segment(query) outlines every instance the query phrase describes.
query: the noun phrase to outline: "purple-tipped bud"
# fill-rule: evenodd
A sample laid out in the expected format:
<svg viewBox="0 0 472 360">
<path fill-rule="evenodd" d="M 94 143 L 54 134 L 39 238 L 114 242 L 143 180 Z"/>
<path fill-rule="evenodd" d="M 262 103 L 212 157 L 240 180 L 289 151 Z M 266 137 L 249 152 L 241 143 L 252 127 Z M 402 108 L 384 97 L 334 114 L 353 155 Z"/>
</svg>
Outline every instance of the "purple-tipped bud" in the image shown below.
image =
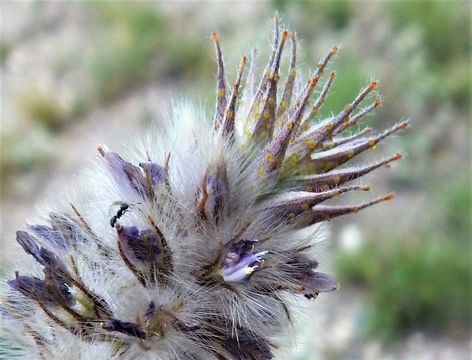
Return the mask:
<svg viewBox="0 0 472 360">
<path fill-rule="evenodd" d="M 41 247 L 40 251 L 40 255 L 42 260 L 41 264 L 47 269 L 56 275 L 64 280 L 70 279 L 70 275 L 64 263 L 53 253 L 47 249 Z"/>
<path fill-rule="evenodd" d="M 42 263 L 42 259 L 40 253 L 40 248 L 38 245 L 28 233 L 24 231 L 17 231 L 16 234 L 16 240 L 21 246 L 26 253 L 33 256 L 41 265 Z"/>
<path fill-rule="evenodd" d="M 61 232 L 50 227 L 43 225 L 32 225 L 28 228 L 34 235 L 43 240 L 47 243 L 52 245 L 53 247 L 65 250 L 68 249 L 68 245 Z"/>
<path fill-rule="evenodd" d="M 110 319 L 103 324 L 102 327 L 104 330 L 117 332 L 142 339 L 145 339 L 147 336 L 145 331 L 137 324 L 129 322 L 125 322 L 115 319 Z"/>
<path fill-rule="evenodd" d="M 25 296 L 29 298 L 42 303 L 48 306 L 58 306 L 57 302 L 54 296 L 46 284 L 45 281 L 35 277 L 29 276 L 23 276 L 17 275 L 15 279 L 7 281 L 7 284 L 13 289 L 20 292 Z"/>
<path fill-rule="evenodd" d="M 63 243 L 59 246 L 62 248 L 70 249 L 70 247 L 74 247 L 78 244 L 86 244 L 90 241 L 84 234 L 82 230 L 80 225 L 74 220 L 67 216 L 56 213 L 49 213 L 49 220 L 52 226 L 52 229 L 62 238 L 61 240 L 59 236 L 57 240 L 59 243 L 62 239 Z"/>
<path fill-rule="evenodd" d="M 101 156 L 104 158 L 116 184 L 121 190 L 130 193 L 134 193 L 139 195 L 144 199 L 150 198 L 150 190 L 146 184 L 146 180 L 143 174 L 142 169 L 122 159 L 117 153 L 110 151 L 104 147 L 100 146 L 99 145 L 98 150 Z"/>
</svg>

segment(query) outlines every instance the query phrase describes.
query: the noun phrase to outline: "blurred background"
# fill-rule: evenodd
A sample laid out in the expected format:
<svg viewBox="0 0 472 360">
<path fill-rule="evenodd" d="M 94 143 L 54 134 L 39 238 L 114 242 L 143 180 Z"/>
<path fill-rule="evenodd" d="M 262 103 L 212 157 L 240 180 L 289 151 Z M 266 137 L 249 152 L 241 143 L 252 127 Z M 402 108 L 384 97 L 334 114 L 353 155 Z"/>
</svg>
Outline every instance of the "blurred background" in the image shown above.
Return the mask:
<svg viewBox="0 0 472 360">
<path fill-rule="evenodd" d="M 338 111 L 357 94 L 358 90 L 374 78 L 379 80 L 384 103 L 375 116 L 362 122 L 381 129 L 403 118 L 411 118 L 412 126 L 404 135 L 391 139 L 377 149 L 372 160 L 401 151 L 406 159 L 367 178 L 376 194 L 395 191 L 396 201 L 371 208 L 355 216 L 329 223 L 330 240 L 320 253 L 320 262 L 328 263 L 339 279 L 342 288 L 311 303 L 309 322 L 298 330 L 303 336 L 293 359 L 466 359 L 472 356 L 471 146 L 471 3 L 467 1 L 302 1 L 276 0 L 255 2 L 78 2 L 2 1 L 0 55 L 1 77 L 1 130 L 0 134 L 1 208 L 0 256 L 2 272 L 12 273 L 16 257 L 15 230 L 59 189 L 68 186 L 95 155 L 97 144 L 104 143 L 119 150 L 127 140 L 142 133 L 151 122 L 159 121 L 173 99 L 189 98 L 212 109 L 216 67 L 209 35 L 213 30 L 221 33 L 230 83 L 234 79 L 239 58 L 254 46 L 259 47 L 259 66 L 263 66 L 272 31 L 272 17 L 277 10 L 290 30 L 297 30 L 301 45 L 300 65 L 305 77 L 331 45 L 340 45 L 341 51 L 331 68 L 337 71 L 334 89 L 323 109 L 323 116 Z"/>
</svg>

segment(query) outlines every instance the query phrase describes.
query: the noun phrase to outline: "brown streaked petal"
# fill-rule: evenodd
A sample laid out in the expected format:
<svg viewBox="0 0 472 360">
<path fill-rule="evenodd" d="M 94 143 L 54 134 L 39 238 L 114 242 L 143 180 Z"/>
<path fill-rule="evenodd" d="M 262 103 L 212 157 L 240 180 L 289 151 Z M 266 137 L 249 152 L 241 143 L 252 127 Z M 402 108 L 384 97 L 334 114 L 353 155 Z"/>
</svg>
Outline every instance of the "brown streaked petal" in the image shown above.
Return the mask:
<svg viewBox="0 0 472 360">
<path fill-rule="evenodd" d="M 217 59 L 218 74 L 217 75 L 217 87 L 216 108 L 214 122 L 214 126 L 217 130 L 223 120 L 224 116 L 224 112 L 227 105 L 227 94 L 225 74 L 224 64 L 223 57 L 220 44 L 220 38 L 218 33 L 214 32 L 211 35 L 211 39 L 215 43 L 215 47 Z"/>
<path fill-rule="evenodd" d="M 291 36 L 292 50 L 292 55 L 289 70 L 285 84 L 285 86 L 281 101 L 278 110 L 277 114 L 277 118 L 281 118 L 285 111 L 289 109 L 290 107 L 293 94 L 293 90 L 296 76 L 297 72 L 296 67 L 296 34 L 297 33 L 293 32 L 289 35 Z"/>
<path fill-rule="evenodd" d="M 261 110 L 264 104 L 261 100 L 263 95 L 266 91 L 268 84 L 269 78 L 271 71 L 279 45 L 280 27 L 280 19 L 277 15 L 274 18 L 274 32 L 272 48 L 270 56 L 269 61 L 264 71 L 262 78 L 254 96 L 252 100 L 250 110 L 248 116 L 248 124 L 246 124 L 248 128 L 254 127 L 256 122 L 260 116 Z M 250 137 L 252 137 L 251 131 L 248 130 L 251 135 Z"/>
<path fill-rule="evenodd" d="M 245 55 L 242 60 L 238 71 L 237 78 L 234 84 L 232 93 L 230 101 L 224 115 L 223 126 L 223 134 L 228 137 L 232 138 L 234 135 L 234 126 L 236 107 L 236 102 L 239 94 L 239 90 L 241 83 L 242 76 L 244 68 L 247 62 L 247 58 Z"/>
<path fill-rule="evenodd" d="M 308 162 L 310 165 L 314 166 L 316 172 L 326 172 L 341 165 L 342 164 L 348 161 L 362 152 L 370 148 L 375 148 L 379 142 L 397 131 L 408 128 L 408 123 L 406 120 L 395 125 L 376 136 L 356 141 L 325 151 L 312 153 L 311 158 Z"/>
<path fill-rule="evenodd" d="M 355 205 L 340 205 L 336 206 L 324 205 L 319 205 L 314 207 L 309 219 L 308 224 L 313 224 L 324 221 L 328 221 L 333 218 L 357 212 L 361 210 L 381 202 L 386 201 L 393 199 L 393 194 L 387 194 L 387 195 L 377 198 L 367 202 Z"/>
<path fill-rule="evenodd" d="M 303 189 L 307 191 L 317 191 L 321 189 L 330 188 L 347 183 L 369 173 L 370 172 L 383 166 L 388 166 L 391 162 L 402 159 L 401 154 L 395 154 L 394 156 L 363 167 L 352 167 L 330 171 L 326 173 L 309 175 L 305 176 L 300 176 L 293 178 L 296 188 Z"/>
<path fill-rule="evenodd" d="M 197 192 L 197 197 L 196 201 L 197 213 L 201 218 L 218 223 L 223 215 L 229 200 L 229 186 L 226 167 L 225 163 L 221 163 L 212 169 L 208 168 L 202 180 L 202 184 Z"/>
<path fill-rule="evenodd" d="M 279 78 L 279 71 L 281 55 L 286 41 L 288 37 L 288 31 L 283 31 L 282 35 L 271 70 L 268 80 L 269 87 L 263 100 L 262 101 L 264 105 L 261 113 L 253 131 L 252 138 L 256 141 L 266 141 L 272 138 L 276 117 L 277 91 L 277 86 Z"/>
<path fill-rule="evenodd" d="M 264 186 L 269 179 L 273 180 L 274 175 L 278 175 L 284 159 L 288 146 L 294 135 L 297 131 L 301 121 L 305 109 L 317 83 L 317 79 L 311 79 L 309 83 L 309 88 L 303 100 L 299 105 L 293 119 L 289 120 L 283 128 L 271 142 L 266 146 L 257 160 L 256 187 L 260 186 Z"/>
<path fill-rule="evenodd" d="M 333 131 L 333 135 L 336 135 L 340 133 L 349 127 L 353 126 L 354 125 L 361 119 L 371 112 L 373 111 L 381 105 L 381 101 L 378 97 L 372 104 L 365 108 L 361 110 L 357 113 L 349 118 L 348 121 L 346 121 Z"/>
<path fill-rule="evenodd" d="M 320 94 L 316 100 L 309 115 L 305 119 L 301 125 L 299 130 L 299 134 L 303 132 L 308 131 L 311 126 L 311 122 L 314 120 L 317 115 L 319 110 L 323 104 L 331 88 L 335 78 L 336 77 L 335 72 L 331 72 L 328 79 L 324 85 L 322 89 Z"/>
<path fill-rule="evenodd" d="M 334 189 L 316 193 L 312 192 L 306 192 L 302 191 L 298 192 L 289 192 L 285 194 L 280 198 L 276 198 L 270 201 L 273 205 L 268 207 L 263 205 L 264 210 L 269 210 L 271 216 L 281 217 L 291 219 L 305 212 L 310 212 L 315 205 L 340 195 L 346 192 L 359 190 L 364 191 L 370 191 L 368 186 L 357 185 L 359 186 L 353 186 L 339 187 Z"/>
<path fill-rule="evenodd" d="M 323 142 L 322 147 L 321 145 L 321 150 L 327 150 L 332 149 L 336 147 L 353 141 L 371 133 L 372 132 L 372 128 L 364 128 L 363 130 L 356 133 L 352 135 L 343 137 L 337 137 L 333 139 L 330 141 Z"/>
</svg>

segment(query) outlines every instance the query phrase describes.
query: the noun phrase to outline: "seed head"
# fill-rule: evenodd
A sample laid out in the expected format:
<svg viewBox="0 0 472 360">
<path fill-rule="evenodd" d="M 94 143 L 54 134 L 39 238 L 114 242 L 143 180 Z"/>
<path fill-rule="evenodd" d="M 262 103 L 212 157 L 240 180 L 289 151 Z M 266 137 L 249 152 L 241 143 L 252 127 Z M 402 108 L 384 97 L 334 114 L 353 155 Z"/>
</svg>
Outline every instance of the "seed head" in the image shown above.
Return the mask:
<svg viewBox="0 0 472 360">
<path fill-rule="evenodd" d="M 325 70 L 339 49 L 333 46 L 321 60 L 303 87 L 296 67 L 297 35 L 281 29 L 280 19 L 276 18 L 273 43 L 268 63 L 256 88 L 255 49 L 249 57 L 243 57 L 232 89 L 227 83 L 219 34 L 213 33 L 218 68 L 215 113 L 209 114 L 185 104 L 175 107 L 173 116 L 166 120 L 160 133 L 150 133 L 147 144 L 131 155 L 123 157 L 103 146 L 98 147 L 98 166 L 83 180 L 81 200 L 65 204 L 61 211 L 51 212 L 45 223 L 30 225 L 25 231 L 17 231 L 17 241 L 39 266 L 22 271 L 6 282 L 1 309 L 10 343 L 26 358 L 94 358 L 193 359 L 272 359 L 292 321 L 292 312 L 300 303 L 336 289 L 338 284 L 333 277 L 317 270 L 313 234 L 303 229 L 339 216 L 347 215 L 391 198 L 390 194 L 360 204 L 326 205 L 326 201 L 351 191 L 368 191 L 370 187 L 348 184 L 374 170 L 400 159 L 399 154 L 366 166 L 341 166 L 389 136 L 407 127 L 408 123 L 404 121 L 376 134 L 370 128 L 346 135 L 346 131 L 381 104 L 378 98 L 364 106 L 378 85 L 374 80 L 337 114 L 323 120 L 317 117 L 335 79 L 334 71 L 325 76 Z M 286 76 L 282 76 L 281 59 L 289 42 L 291 46 L 291 58 Z"/>
</svg>

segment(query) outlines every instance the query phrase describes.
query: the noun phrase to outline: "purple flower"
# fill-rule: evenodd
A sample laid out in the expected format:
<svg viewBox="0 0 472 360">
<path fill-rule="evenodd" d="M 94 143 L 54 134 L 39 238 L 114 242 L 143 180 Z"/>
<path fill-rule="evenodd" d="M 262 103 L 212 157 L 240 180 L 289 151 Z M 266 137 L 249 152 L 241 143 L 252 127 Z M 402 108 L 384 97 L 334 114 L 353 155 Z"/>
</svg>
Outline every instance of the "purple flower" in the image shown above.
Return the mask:
<svg viewBox="0 0 472 360">
<path fill-rule="evenodd" d="M 254 248 L 257 241 L 242 240 L 237 243 L 232 245 L 231 246 L 225 257 L 222 271 L 224 280 L 227 282 L 239 282 L 248 279 L 255 271 L 259 270 L 263 262 L 263 256 L 269 252 L 267 251 L 254 252 Z"/>
</svg>

